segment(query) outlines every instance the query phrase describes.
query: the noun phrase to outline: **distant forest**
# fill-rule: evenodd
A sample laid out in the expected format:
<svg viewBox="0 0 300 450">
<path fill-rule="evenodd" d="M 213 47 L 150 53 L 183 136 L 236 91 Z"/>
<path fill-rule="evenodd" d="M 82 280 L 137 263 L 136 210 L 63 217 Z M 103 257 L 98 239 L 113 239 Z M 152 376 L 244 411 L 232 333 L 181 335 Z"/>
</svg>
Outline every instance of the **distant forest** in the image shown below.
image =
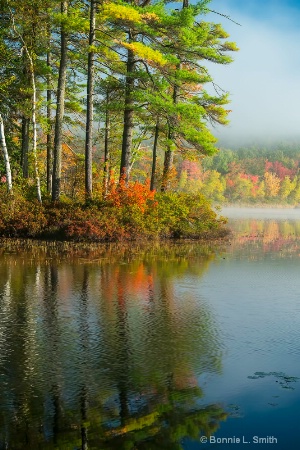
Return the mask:
<svg viewBox="0 0 300 450">
<path fill-rule="evenodd" d="M 265 148 L 258 147 L 242 148 L 234 150 L 228 149 L 222 149 L 216 154 L 210 157 L 206 157 L 198 161 L 181 161 L 178 176 L 178 191 L 190 192 L 200 191 L 214 202 L 224 203 L 275 203 L 297 205 L 300 201 L 300 144 L 281 144 L 273 147 Z"/>
</svg>

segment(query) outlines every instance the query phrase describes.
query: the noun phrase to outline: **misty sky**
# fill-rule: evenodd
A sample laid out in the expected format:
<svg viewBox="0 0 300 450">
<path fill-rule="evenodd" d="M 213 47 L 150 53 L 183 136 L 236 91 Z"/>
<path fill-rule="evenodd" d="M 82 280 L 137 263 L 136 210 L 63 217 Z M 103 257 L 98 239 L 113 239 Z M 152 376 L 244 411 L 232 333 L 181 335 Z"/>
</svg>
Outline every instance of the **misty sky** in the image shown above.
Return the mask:
<svg viewBox="0 0 300 450">
<path fill-rule="evenodd" d="M 225 30 L 230 33 L 230 40 L 235 41 L 240 49 L 239 53 L 234 53 L 235 62 L 226 66 L 210 65 L 209 70 L 216 83 L 231 94 L 231 103 L 228 108 L 232 110 L 230 117 L 231 123 L 226 127 L 218 127 L 213 132 L 219 139 L 220 145 L 226 145 L 262 141 L 268 143 L 278 140 L 300 141 L 300 1 L 290 0 L 212 0 L 208 8 L 229 16 L 242 26 L 236 25 L 228 20 L 215 14 L 210 14 L 206 20 L 222 23 Z"/>
</svg>

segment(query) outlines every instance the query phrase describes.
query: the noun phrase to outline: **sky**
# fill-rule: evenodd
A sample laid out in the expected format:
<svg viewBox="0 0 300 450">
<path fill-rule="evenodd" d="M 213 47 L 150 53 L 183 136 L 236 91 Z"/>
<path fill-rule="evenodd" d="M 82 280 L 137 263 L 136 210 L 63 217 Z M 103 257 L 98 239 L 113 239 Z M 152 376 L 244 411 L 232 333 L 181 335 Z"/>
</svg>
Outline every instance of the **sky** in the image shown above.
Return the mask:
<svg viewBox="0 0 300 450">
<path fill-rule="evenodd" d="M 234 61 L 231 65 L 222 66 L 212 63 L 208 68 L 216 84 L 230 93 L 231 102 L 228 109 L 232 110 L 230 117 L 230 124 L 225 127 L 221 126 L 216 127 L 212 133 L 219 138 L 219 144 L 225 146 L 236 146 L 260 143 L 271 144 L 277 142 L 300 142 L 300 0 L 211 0 L 209 8 L 227 16 L 241 25 L 237 25 L 231 21 L 216 14 L 210 14 L 205 20 L 221 23 L 226 31 L 230 34 L 230 41 L 235 41 L 240 49 L 238 53 L 233 53 Z"/>
</svg>

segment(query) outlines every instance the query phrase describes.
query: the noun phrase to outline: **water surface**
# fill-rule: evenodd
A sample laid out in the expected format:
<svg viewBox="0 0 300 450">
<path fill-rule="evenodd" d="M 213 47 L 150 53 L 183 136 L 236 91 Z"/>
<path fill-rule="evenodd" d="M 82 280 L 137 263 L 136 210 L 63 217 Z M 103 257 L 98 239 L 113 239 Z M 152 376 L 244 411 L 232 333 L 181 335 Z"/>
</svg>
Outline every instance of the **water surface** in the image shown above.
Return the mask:
<svg viewBox="0 0 300 450">
<path fill-rule="evenodd" d="M 46 249 L 29 251 L 0 248 L 0 449 L 167 449 L 236 448 L 256 448 L 268 444 L 280 449 L 298 449 L 300 444 L 297 428 L 300 403 L 300 276 L 300 221 L 283 217 L 279 220 L 267 215 L 263 218 L 246 218 L 230 219 L 230 225 L 235 230 L 234 237 L 224 246 L 204 248 L 198 243 L 117 250 L 111 247 L 105 252 L 92 251 L 72 258 Z"/>
</svg>

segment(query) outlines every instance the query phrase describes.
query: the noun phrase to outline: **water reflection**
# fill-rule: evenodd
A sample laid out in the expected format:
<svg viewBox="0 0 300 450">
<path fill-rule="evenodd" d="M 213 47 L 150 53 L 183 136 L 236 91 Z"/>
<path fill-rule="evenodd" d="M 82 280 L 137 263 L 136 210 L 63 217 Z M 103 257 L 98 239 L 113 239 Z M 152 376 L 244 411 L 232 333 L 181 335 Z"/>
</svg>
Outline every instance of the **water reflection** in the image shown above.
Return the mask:
<svg viewBox="0 0 300 450">
<path fill-rule="evenodd" d="M 264 257 L 268 254 L 272 253 L 283 258 L 290 255 L 296 255 L 300 254 L 300 221 L 264 219 L 265 220 L 249 219 L 242 220 L 231 220 L 230 225 L 234 230 L 234 237 L 231 242 L 234 255 L 240 254 L 248 257 L 250 253 L 246 250 L 257 248 L 257 254 L 260 258 Z"/>
<path fill-rule="evenodd" d="M 208 307 L 195 292 L 186 289 L 185 280 L 192 276 L 201 277 L 215 256 L 209 251 L 193 253 L 191 245 L 188 259 L 181 248 L 166 256 L 162 254 L 154 256 L 150 251 L 137 258 L 125 253 L 119 262 L 110 255 L 110 263 L 101 258 L 90 261 L 77 260 L 71 263 L 50 255 L 46 251 L 29 258 L 27 253 L 3 252 L 0 267 L 0 388 L 2 400 L 0 407 L 0 449 L 86 449 L 90 448 L 113 449 L 180 449 L 184 437 L 198 438 L 200 433 L 212 434 L 227 415 L 219 405 L 204 406 L 202 389 L 197 380 L 203 372 L 220 373 L 222 354 L 218 328 Z"/>
</svg>

